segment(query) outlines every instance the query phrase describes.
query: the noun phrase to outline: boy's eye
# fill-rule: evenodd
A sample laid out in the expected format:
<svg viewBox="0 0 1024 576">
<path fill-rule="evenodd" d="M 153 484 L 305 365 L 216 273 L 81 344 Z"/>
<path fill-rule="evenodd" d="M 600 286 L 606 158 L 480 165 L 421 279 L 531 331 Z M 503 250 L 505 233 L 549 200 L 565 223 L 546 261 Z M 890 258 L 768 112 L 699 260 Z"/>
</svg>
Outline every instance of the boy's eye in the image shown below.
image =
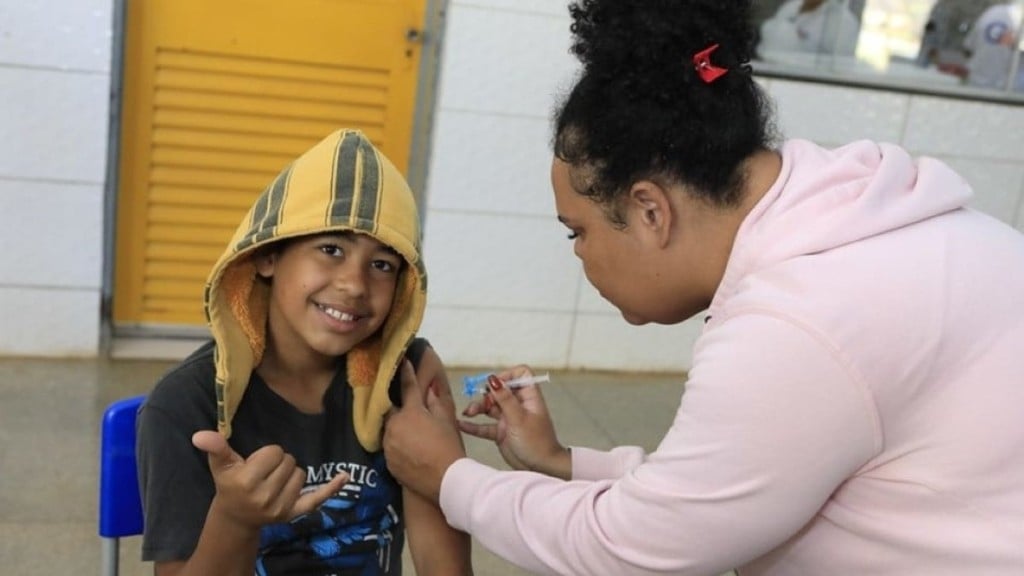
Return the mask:
<svg viewBox="0 0 1024 576">
<path fill-rule="evenodd" d="M 572 231 L 567 234 L 567 238 L 570 240 L 574 240 L 579 237 L 579 232 L 575 231 Z"/>
<path fill-rule="evenodd" d="M 397 270 L 398 266 L 393 262 L 386 260 L 373 260 L 372 266 L 376 269 L 385 272 L 392 272 Z"/>
<path fill-rule="evenodd" d="M 344 250 L 340 246 L 336 244 L 327 244 L 320 246 L 320 250 L 324 253 L 330 256 L 340 256 L 344 254 Z"/>
</svg>

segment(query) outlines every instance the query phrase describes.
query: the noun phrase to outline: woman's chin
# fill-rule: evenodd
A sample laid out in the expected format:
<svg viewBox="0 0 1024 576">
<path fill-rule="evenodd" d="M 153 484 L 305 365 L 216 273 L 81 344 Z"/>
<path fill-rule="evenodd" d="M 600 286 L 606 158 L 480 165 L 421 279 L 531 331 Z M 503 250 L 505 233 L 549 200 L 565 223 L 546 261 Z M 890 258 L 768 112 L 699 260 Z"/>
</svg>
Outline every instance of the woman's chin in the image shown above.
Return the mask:
<svg viewBox="0 0 1024 576">
<path fill-rule="evenodd" d="M 644 325 L 650 322 L 650 320 L 631 313 L 623 310 L 619 310 L 624 320 L 631 325 L 638 326 Z"/>
</svg>

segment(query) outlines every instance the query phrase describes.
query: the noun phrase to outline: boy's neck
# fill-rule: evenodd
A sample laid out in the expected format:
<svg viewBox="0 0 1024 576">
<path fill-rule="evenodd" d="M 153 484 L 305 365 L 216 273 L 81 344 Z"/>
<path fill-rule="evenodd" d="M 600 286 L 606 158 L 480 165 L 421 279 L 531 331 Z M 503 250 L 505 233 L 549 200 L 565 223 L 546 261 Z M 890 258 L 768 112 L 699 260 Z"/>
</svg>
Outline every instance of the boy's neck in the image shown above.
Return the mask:
<svg viewBox="0 0 1024 576">
<path fill-rule="evenodd" d="M 272 390 L 302 412 L 315 414 L 323 411 L 323 396 L 331 384 L 338 368 L 338 359 L 310 358 L 289 358 L 278 354 L 273 346 L 268 346 L 260 363 L 256 368 L 256 372 Z"/>
</svg>

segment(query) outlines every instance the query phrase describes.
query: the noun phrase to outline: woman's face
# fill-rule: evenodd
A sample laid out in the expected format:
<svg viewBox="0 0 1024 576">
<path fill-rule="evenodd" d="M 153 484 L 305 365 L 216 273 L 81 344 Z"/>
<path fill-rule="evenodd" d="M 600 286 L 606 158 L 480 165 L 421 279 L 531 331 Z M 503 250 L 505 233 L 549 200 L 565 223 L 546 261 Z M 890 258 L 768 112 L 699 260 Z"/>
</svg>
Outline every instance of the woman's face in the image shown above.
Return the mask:
<svg viewBox="0 0 1024 576">
<path fill-rule="evenodd" d="M 557 158 L 552 163 L 552 181 L 558 218 L 568 229 L 575 253 L 582 262 L 586 276 L 599 293 L 619 310 L 627 322 L 637 325 L 651 322 L 669 324 L 681 322 L 705 308 L 714 292 L 705 290 L 701 283 L 703 259 L 699 245 L 688 247 L 679 243 L 698 243 L 697 230 L 683 229 L 677 215 L 672 217 L 666 215 L 667 205 L 644 204 L 642 199 L 629 198 L 622 207 L 627 226 L 621 227 L 610 221 L 602 206 L 577 191 L 573 184 L 572 167 Z M 687 256 L 692 250 L 697 258 Z"/>
</svg>

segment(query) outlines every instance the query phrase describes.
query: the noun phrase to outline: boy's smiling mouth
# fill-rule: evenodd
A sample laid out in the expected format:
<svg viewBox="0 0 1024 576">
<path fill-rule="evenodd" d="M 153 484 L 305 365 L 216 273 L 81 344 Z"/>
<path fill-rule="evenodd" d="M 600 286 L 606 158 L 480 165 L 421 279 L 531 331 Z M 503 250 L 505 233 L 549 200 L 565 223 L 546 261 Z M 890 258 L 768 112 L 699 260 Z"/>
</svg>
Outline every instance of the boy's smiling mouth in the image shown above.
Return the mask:
<svg viewBox="0 0 1024 576">
<path fill-rule="evenodd" d="M 317 303 L 317 307 L 326 314 L 337 320 L 344 322 L 353 322 L 361 318 L 359 316 L 339 310 L 323 304 Z"/>
</svg>

